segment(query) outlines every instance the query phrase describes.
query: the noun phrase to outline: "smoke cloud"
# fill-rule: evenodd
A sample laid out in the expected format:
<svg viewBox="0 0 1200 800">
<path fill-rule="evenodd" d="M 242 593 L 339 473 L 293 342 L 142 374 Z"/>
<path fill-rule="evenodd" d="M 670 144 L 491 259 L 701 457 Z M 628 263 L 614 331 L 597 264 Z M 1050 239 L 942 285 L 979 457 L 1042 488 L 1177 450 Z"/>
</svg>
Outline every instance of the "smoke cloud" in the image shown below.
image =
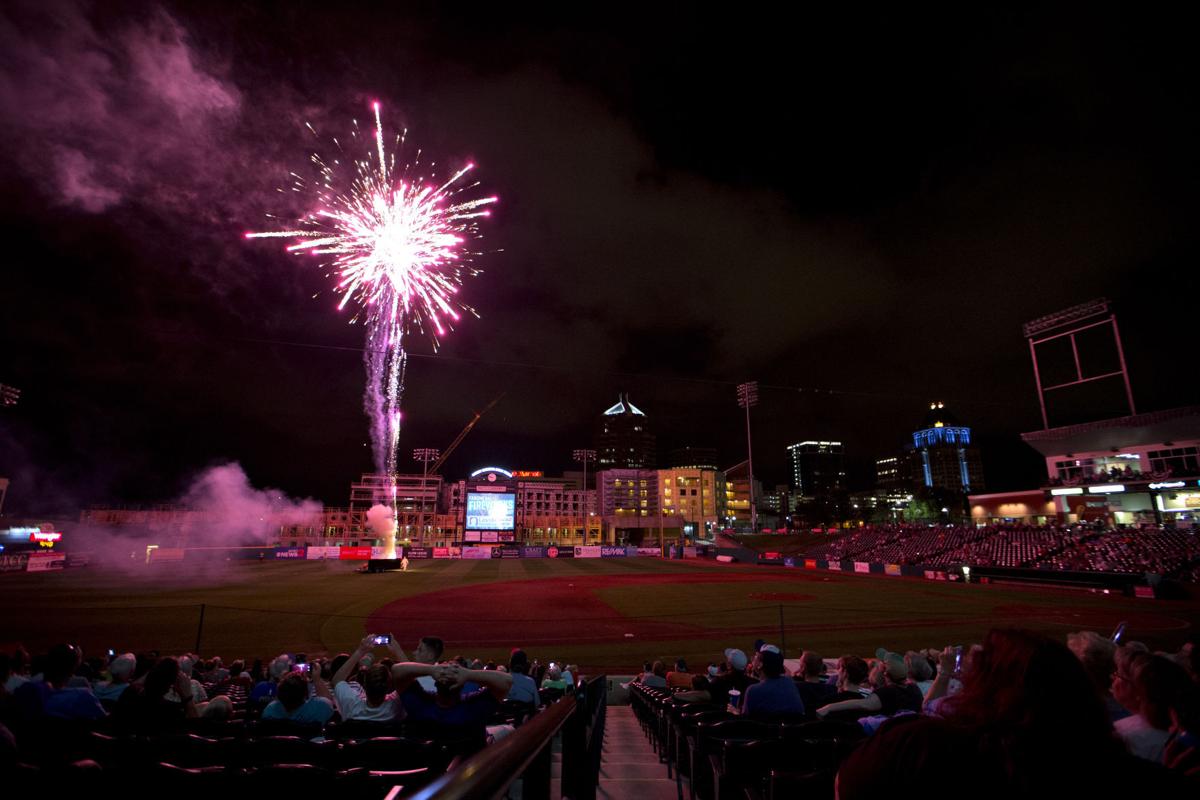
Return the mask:
<svg viewBox="0 0 1200 800">
<path fill-rule="evenodd" d="M 367 524 L 376 537 L 384 540 L 384 558 L 395 558 L 396 526 L 392 510 L 383 505 L 378 504 L 371 507 L 367 513 Z"/>
<path fill-rule="evenodd" d="M 232 462 L 211 468 L 198 475 L 176 503 L 159 510 L 133 512 L 125 519 L 89 519 L 72 531 L 66 544 L 70 552 L 85 552 L 102 568 L 118 568 L 134 577 L 150 577 L 146 569 L 146 548 L 150 545 L 171 549 L 182 548 L 191 551 L 183 562 L 170 570 L 172 580 L 219 581 L 235 576 L 228 568 L 232 548 L 264 546 L 276 540 L 282 527 L 294 525 L 319 529 L 322 524 L 322 504 L 312 499 L 294 500 L 275 488 L 254 488 L 240 464 Z M 203 558 L 205 549 L 212 557 Z"/>
</svg>

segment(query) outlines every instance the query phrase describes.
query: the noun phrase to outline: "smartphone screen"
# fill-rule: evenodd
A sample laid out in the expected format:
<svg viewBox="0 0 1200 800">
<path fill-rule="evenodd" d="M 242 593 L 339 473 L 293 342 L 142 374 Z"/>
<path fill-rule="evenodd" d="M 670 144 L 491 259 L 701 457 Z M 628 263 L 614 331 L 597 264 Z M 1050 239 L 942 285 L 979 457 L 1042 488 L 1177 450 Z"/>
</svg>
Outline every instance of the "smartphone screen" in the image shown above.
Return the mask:
<svg viewBox="0 0 1200 800">
<path fill-rule="evenodd" d="M 295 665 L 296 671 L 303 672 L 309 672 L 311 664 L 306 663 L 300 663 Z"/>
<path fill-rule="evenodd" d="M 1114 644 L 1119 644 L 1122 638 L 1126 628 L 1126 622 L 1121 622 L 1116 628 L 1113 633 L 1111 639 Z"/>
<path fill-rule="evenodd" d="M 391 634 L 379 634 L 374 637 L 374 643 L 377 645 L 386 645 L 391 643 Z"/>
<path fill-rule="evenodd" d="M 955 673 L 960 673 L 962 665 L 962 656 L 963 648 L 959 645 L 955 650 L 955 664 L 954 669 Z"/>
</svg>

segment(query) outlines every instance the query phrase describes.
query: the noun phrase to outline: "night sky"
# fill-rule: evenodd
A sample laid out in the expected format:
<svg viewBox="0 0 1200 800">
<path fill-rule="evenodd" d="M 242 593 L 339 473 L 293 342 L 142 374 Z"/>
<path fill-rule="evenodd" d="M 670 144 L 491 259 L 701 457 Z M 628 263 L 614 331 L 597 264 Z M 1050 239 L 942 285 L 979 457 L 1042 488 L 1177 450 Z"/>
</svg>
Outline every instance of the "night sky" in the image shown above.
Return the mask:
<svg viewBox="0 0 1200 800">
<path fill-rule="evenodd" d="M 844 440 L 855 486 L 869 486 L 871 461 L 900 447 L 937 398 L 980 436 L 989 490 L 1034 486 L 1040 459 L 1016 435 L 1041 426 L 1021 322 L 1100 295 L 1115 301 L 1140 412 L 1197 402 L 1191 346 L 1196 341 L 1197 53 L 1185 21 L 1132 4 L 1124 10 L 944 12 L 803 10 L 784 17 L 745 5 L 708 13 L 678 4 L 603 4 L 571 16 L 500 3 L 472 12 L 448 4 L 214 3 L 149 4 L 13 2 L 0 9 L 0 222 L 6 247 L 0 294 L 0 381 L 23 390 L 19 406 L 0 410 L 0 473 L 13 479 L 6 513 L 70 511 L 86 503 L 170 501 L 206 466 L 237 460 L 255 484 L 344 505 L 350 481 L 372 465 L 362 401 L 362 327 L 347 324 L 322 272 L 273 243 L 240 238 L 282 207 L 278 188 L 313 149 L 304 124 L 341 136 L 380 99 L 389 128 L 409 127 L 409 141 L 452 163 L 475 159 L 483 187 L 502 201 L 484 228 L 482 274 L 463 289 L 483 318 L 465 320 L 434 357 L 428 343 L 413 341 L 400 449 L 446 446 L 477 409 L 506 393 L 445 466 L 452 479 L 483 463 L 553 472 L 571 468 L 570 450 L 591 445 L 597 416 L 627 390 L 658 431 L 660 455 L 678 445 L 718 447 L 724 467 L 744 458 L 744 432 L 733 385 L 754 378 L 764 385 L 753 422 L 756 470 L 768 484 L 788 480 L 785 445 L 812 437 Z M 1099 387 L 1057 410 L 1063 422 L 1121 410 Z"/>
</svg>

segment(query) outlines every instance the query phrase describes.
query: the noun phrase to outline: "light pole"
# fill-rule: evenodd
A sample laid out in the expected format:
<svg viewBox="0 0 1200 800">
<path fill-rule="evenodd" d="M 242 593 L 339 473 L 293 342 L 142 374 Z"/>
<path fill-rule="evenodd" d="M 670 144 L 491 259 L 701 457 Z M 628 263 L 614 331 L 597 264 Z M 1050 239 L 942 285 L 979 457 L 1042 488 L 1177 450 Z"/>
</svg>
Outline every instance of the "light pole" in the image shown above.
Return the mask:
<svg viewBox="0 0 1200 800">
<path fill-rule="evenodd" d="M 757 512 L 754 495 L 754 487 L 750 422 L 750 408 L 758 404 L 758 385 L 756 380 L 742 383 L 737 386 L 737 393 L 738 405 L 745 410 L 747 443 L 749 486 L 749 497 L 751 532 L 757 533 Z"/>
<path fill-rule="evenodd" d="M 413 459 L 423 463 L 423 470 L 421 486 L 421 492 L 419 522 L 419 534 L 422 545 L 425 544 L 424 517 L 425 515 L 425 489 L 429 463 L 437 460 L 440 456 L 440 450 L 432 448 L 418 448 L 413 450 Z"/>
<path fill-rule="evenodd" d="M 582 498 L 583 506 L 583 515 L 584 539 L 583 544 L 587 545 L 587 537 L 590 530 L 589 508 L 588 497 L 587 468 L 589 462 L 595 461 L 596 457 L 596 451 L 592 449 L 574 449 L 572 455 L 573 459 L 583 465 L 583 494 Z"/>
</svg>

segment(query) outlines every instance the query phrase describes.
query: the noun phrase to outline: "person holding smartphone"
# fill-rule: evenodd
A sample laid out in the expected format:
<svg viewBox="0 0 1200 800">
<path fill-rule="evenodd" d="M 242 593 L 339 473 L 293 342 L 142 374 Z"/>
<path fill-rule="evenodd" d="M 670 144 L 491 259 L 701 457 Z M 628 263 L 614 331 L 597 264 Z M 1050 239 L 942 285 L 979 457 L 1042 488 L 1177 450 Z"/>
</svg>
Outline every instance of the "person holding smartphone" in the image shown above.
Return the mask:
<svg viewBox="0 0 1200 800">
<path fill-rule="evenodd" d="M 404 710 L 393 690 L 392 672 L 386 664 L 374 663 L 363 672 L 361 685 L 349 682 L 348 678 L 364 656 L 371 652 L 376 647 L 385 646 L 397 661 L 403 660 L 403 653 L 392 634 L 368 634 L 360 643 L 355 651 L 333 676 L 330 682 L 334 700 L 344 720 L 362 720 L 386 722 L 396 721 L 403 718 Z"/>
</svg>

